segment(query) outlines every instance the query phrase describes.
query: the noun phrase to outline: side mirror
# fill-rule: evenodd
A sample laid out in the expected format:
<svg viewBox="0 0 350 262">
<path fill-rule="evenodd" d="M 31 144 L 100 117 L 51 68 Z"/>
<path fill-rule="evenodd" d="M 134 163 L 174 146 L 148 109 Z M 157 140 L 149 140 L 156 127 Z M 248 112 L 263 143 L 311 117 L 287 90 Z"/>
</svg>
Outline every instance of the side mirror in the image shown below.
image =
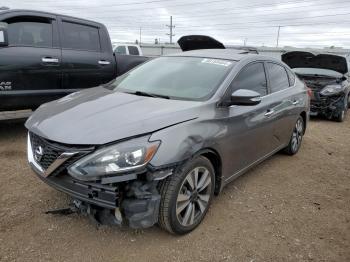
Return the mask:
<svg viewBox="0 0 350 262">
<path fill-rule="evenodd" d="M 254 91 L 245 89 L 240 89 L 235 91 L 234 91 L 231 96 L 230 106 L 231 105 L 241 105 L 250 106 L 259 104 L 261 101 L 261 95 L 258 93 Z"/>
<path fill-rule="evenodd" d="M 0 47 L 3 47 L 8 46 L 8 36 L 7 32 L 8 24 L 3 22 L 0 22 Z"/>
</svg>

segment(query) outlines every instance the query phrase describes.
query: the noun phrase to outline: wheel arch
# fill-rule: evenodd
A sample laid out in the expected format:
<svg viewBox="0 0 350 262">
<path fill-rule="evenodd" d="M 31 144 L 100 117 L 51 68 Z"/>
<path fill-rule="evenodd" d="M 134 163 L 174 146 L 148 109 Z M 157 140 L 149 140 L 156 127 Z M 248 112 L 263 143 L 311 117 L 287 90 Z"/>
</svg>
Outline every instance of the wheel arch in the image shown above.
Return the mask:
<svg viewBox="0 0 350 262">
<path fill-rule="evenodd" d="M 307 113 L 304 111 L 300 113 L 300 115 L 303 119 L 304 125 L 304 134 L 305 134 L 307 126 Z"/>
<path fill-rule="evenodd" d="M 214 168 L 215 174 L 215 192 L 214 190 L 215 195 L 218 195 L 220 193 L 222 181 L 222 161 L 220 156 L 218 152 L 215 150 L 211 148 L 204 148 L 195 153 L 193 157 L 202 156 L 206 158 L 210 161 Z"/>
</svg>

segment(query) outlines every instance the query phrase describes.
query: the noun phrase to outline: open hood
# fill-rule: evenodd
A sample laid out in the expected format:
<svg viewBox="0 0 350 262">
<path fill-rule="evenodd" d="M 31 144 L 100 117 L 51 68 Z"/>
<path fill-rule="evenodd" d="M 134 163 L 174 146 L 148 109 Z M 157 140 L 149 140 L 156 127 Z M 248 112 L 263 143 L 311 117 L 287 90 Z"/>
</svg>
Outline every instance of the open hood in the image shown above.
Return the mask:
<svg viewBox="0 0 350 262">
<path fill-rule="evenodd" d="M 316 68 L 333 70 L 342 74 L 346 74 L 348 71 L 348 67 L 347 62 L 345 57 L 336 55 L 328 54 L 315 54 L 310 52 L 296 51 L 291 51 L 293 52 L 288 52 L 282 55 L 282 61 L 292 68 Z"/>
<path fill-rule="evenodd" d="M 178 42 L 179 45 L 182 50 L 183 51 L 187 51 L 203 49 L 225 49 L 225 46 L 220 42 L 211 37 L 202 35 L 187 35 L 189 36 L 184 36 L 179 39 Z"/>
</svg>

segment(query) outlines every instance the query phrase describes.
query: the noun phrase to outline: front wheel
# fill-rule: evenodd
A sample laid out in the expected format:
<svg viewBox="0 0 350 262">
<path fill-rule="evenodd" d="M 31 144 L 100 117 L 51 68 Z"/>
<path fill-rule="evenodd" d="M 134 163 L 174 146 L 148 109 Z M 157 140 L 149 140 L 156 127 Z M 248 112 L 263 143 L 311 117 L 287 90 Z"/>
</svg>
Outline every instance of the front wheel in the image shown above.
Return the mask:
<svg viewBox="0 0 350 262">
<path fill-rule="evenodd" d="M 304 133 L 305 126 L 303 118 L 300 116 L 299 116 L 294 127 L 292 135 L 290 141 L 288 145 L 284 150 L 285 153 L 289 155 L 293 155 L 297 153 L 299 150 L 301 146 L 302 140 Z"/>
<path fill-rule="evenodd" d="M 340 122 L 344 122 L 346 114 L 346 110 L 347 111 L 344 107 L 343 109 L 338 111 L 337 115 L 334 119 L 335 121 Z"/>
<path fill-rule="evenodd" d="M 212 198 L 214 194 L 215 180 L 214 168 L 211 163 L 207 158 L 200 156 L 190 161 L 183 167 L 181 171 L 174 174 L 163 181 L 160 188 L 161 200 L 159 215 L 159 225 L 164 229 L 171 233 L 180 234 L 184 234 L 188 233 L 197 227 L 201 222 L 205 216 L 209 207 Z"/>
</svg>

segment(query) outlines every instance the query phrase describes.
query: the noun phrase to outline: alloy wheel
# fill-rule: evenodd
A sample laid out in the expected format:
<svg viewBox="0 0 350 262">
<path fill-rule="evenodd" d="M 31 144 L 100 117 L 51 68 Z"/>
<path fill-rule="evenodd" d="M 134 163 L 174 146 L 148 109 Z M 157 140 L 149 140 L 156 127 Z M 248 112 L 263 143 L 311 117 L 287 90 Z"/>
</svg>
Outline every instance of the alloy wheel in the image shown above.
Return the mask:
<svg viewBox="0 0 350 262">
<path fill-rule="evenodd" d="M 211 195 L 211 186 L 212 188 L 211 176 L 208 169 L 204 167 L 196 167 L 187 174 L 181 186 L 177 197 L 176 206 L 176 215 L 179 222 L 182 226 L 188 227 L 194 225 L 197 221 L 201 219 L 205 213 L 208 206 Z"/>
<path fill-rule="evenodd" d="M 293 132 L 291 144 L 293 152 L 296 152 L 299 148 L 301 144 L 303 134 L 304 130 L 303 123 L 301 119 L 298 119 L 297 121 Z"/>
</svg>

